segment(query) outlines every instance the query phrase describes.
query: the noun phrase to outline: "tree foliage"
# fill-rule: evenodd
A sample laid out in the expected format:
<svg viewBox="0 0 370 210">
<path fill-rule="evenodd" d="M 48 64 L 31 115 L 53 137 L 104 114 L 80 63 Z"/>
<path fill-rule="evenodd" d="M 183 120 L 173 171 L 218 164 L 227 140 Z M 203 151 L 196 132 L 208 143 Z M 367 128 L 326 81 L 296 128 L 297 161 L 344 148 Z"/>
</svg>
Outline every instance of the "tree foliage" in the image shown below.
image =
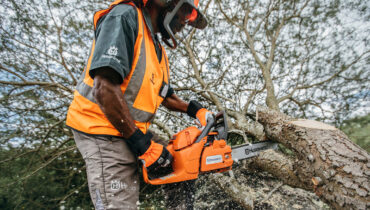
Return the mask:
<svg viewBox="0 0 370 210">
<path fill-rule="evenodd" d="M 352 141 L 357 144 L 363 148 L 369 153 L 370 153 L 370 115 L 365 115 L 367 116 L 358 117 L 352 118 L 354 119 L 349 119 L 344 121 L 342 126 L 340 127 L 343 132 L 345 132 Z"/>
</svg>

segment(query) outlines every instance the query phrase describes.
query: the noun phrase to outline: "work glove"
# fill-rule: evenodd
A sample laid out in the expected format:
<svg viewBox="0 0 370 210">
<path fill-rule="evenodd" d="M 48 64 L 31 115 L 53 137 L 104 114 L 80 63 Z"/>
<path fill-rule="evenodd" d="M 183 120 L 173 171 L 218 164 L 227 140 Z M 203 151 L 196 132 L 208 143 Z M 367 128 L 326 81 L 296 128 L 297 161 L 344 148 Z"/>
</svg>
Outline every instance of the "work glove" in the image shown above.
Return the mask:
<svg viewBox="0 0 370 210">
<path fill-rule="evenodd" d="M 201 129 L 201 130 L 206 126 L 207 122 L 210 118 L 214 118 L 214 117 L 213 113 L 202 107 L 202 105 L 198 102 L 194 100 L 193 100 L 191 101 L 190 102 L 187 110 L 187 114 L 192 117 L 195 118 L 196 118 L 196 122 L 199 126 Z"/>
<path fill-rule="evenodd" d="M 153 136 L 149 131 L 145 134 L 139 129 L 137 129 L 132 136 L 125 140 L 132 152 L 134 152 L 143 163 L 144 167 L 146 167 L 148 174 L 151 178 L 157 178 L 168 174 L 173 172 L 172 165 L 173 158 L 171 154 L 163 145 L 156 143 L 152 140 Z"/>
<path fill-rule="evenodd" d="M 207 120 L 214 118 L 213 113 L 204 108 L 201 108 L 196 114 L 197 121 L 201 126 L 201 128 L 204 128 L 206 126 L 207 122 Z"/>
</svg>

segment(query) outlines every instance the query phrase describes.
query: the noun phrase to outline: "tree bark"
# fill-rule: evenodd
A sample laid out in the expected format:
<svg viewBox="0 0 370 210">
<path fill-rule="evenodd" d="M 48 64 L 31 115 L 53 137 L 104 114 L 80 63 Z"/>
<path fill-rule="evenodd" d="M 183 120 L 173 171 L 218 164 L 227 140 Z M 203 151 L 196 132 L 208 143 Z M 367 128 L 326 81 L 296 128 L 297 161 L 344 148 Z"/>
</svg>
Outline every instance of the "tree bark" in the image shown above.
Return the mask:
<svg viewBox="0 0 370 210">
<path fill-rule="evenodd" d="M 242 168 L 246 169 L 250 168 L 254 168 L 260 170 L 265 171 L 284 182 L 284 184 L 290 185 L 290 186 L 299 188 L 307 190 L 311 190 L 313 187 L 301 182 L 301 181 L 297 175 L 296 169 L 294 167 L 294 160 L 280 153 L 270 149 L 262 152 L 256 157 L 249 160 L 243 163 L 245 163 Z"/>
<path fill-rule="evenodd" d="M 369 163 L 370 156 L 366 151 L 350 141 L 344 133 L 332 126 L 319 122 L 310 120 L 294 119 L 278 112 L 266 109 L 258 109 L 259 118 L 258 120 L 264 127 L 266 136 L 270 139 L 281 143 L 296 153 L 296 158 L 293 164 L 293 170 L 295 174 L 293 182 L 300 182 L 301 188 L 310 189 L 316 193 L 320 198 L 336 209 L 370 209 L 370 161 Z"/>
</svg>

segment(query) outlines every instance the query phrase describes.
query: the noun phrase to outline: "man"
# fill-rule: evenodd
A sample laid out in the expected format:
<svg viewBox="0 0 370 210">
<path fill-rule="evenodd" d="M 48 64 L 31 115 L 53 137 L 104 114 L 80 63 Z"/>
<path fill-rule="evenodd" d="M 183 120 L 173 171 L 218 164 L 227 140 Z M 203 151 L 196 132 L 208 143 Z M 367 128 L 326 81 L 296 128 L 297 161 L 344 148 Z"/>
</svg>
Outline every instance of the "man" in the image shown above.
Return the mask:
<svg viewBox="0 0 370 210">
<path fill-rule="evenodd" d="M 76 144 L 85 161 L 90 194 L 96 209 L 136 209 L 139 196 L 139 187 L 137 159 L 141 160 L 143 164 L 151 175 L 164 175 L 171 172 L 172 156 L 165 147 L 152 141 L 153 135 L 147 130 L 157 109 L 162 102 L 165 107 L 171 110 L 186 113 L 198 120 L 203 127 L 211 113 L 205 109 L 196 101 L 186 103 L 178 97 L 170 86 L 169 70 L 167 56 L 156 35 L 160 33 L 164 42 L 172 48 L 176 48 L 177 44 L 174 35 L 187 25 L 202 29 L 206 27 L 207 22 L 197 8 L 199 0 L 143 0 L 131 1 L 117 0 L 107 9 L 99 11 L 94 15 L 94 30 L 95 36 L 89 58 L 76 89 L 73 100 L 67 113 L 67 125 L 72 128 Z"/>
</svg>

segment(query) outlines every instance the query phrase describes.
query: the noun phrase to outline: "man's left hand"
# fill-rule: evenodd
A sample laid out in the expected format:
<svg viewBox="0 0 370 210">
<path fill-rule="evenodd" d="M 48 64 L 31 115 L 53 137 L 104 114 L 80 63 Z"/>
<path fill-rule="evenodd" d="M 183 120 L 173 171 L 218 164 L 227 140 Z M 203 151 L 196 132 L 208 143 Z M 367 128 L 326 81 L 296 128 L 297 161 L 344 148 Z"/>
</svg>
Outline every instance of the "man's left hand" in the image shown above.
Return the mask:
<svg viewBox="0 0 370 210">
<path fill-rule="evenodd" d="M 201 126 L 201 128 L 204 128 L 206 126 L 207 122 L 207 120 L 214 118 L 213 113 L 208 110 L 204 108 L 202 108 L 197 111 L 196 116 L 198 122 Z"/>
</svg>

